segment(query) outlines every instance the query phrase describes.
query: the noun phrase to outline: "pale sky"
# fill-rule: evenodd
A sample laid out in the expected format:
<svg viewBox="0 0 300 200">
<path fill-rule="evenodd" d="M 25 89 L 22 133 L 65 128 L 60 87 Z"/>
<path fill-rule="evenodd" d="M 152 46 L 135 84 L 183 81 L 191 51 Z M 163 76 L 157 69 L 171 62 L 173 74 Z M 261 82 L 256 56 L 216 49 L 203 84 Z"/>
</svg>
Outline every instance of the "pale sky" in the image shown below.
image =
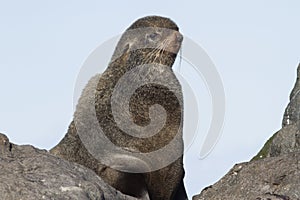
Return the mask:
<svg viewBox="0 0 300 200">
<path fill-rule="evenodd" d="M 148 1 L 107 1 L 103 4 L 98 1 L 39 1 L 35 0 L 21 1 L 1 1 L 0 2 L 0 93 L 0 132 L 5 133 L 14 144 L 31 144 L 40 148 L 49 149 L 59 142 L 66 132 L 73 113 L 73 98 L 76 79 L 84 62 L 93 50 L 110 38 L 122 33 L 134 20 L 147 15 L 159 15 L 171 18 L 179 25 L 180 31 L 202 47 L 214 63 L 222 79 L 226 97 L 226 119 L 221 137 L 212 153 L 203 160 L 199 160 L 199 153 L 202 142 L 199 138 L 195 140 L 192 146 L 185 154 L 186 186 L 189 196 L 199 193 L 204 187 L 214 183 L 224 175 L 235 163 L 247 161 L 253 157 L 272 134 L 280 129 L 283 112 L 288 102 L 288 98 L 296 78 L 296 68 L 300 60 L 300 29 L 299 25 L 300 15 L 300 1 L 256 0 L 244 2 L 236 0 L 222 1 L 163 1 L 156 0 Z M 199 101 L 200 107 L 206 107 L 205 101 Z M 205 117 L 206 112 L 200 114 Z"/>
</svg>

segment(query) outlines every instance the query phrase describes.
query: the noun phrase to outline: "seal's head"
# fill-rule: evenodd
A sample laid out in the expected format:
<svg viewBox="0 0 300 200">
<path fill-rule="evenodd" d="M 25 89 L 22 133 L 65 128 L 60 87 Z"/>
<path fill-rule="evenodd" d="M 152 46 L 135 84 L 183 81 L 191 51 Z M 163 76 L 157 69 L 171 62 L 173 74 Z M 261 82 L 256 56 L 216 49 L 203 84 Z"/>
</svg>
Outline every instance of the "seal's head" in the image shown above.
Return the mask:
<svg viewBox="0 0 300 200">
<path fill-rule="evenodd" d="M 122 36 L 118 44 L 113 56 L 112 61 L 122 56 L 126 55 L 129 60 L 130 64 L 138 65 L 142 64 L 157 63 L 165 65 L 170 66 L 174 63 L 176 56 L 181 46 L 182 41 L 183 37 L 179 32 L 179 28 L 173 21 L 168 18 L 157 16 L 146 16 L 148 17 L 141 18 L 134 22 L 125 32 Z"/>
<path fill-rule="evenodd" d="M 175 31 L 178 31 L 179 29 L 178 27 L 171 19 L 163 17 L 157 16 L 147 16 L 142 18 L 141 18 L 135 21 L 127 30 L 132 29 L 142 28 L 153 27 L 158 27 L 162 28 L 171 29 Z"/>
</svg>

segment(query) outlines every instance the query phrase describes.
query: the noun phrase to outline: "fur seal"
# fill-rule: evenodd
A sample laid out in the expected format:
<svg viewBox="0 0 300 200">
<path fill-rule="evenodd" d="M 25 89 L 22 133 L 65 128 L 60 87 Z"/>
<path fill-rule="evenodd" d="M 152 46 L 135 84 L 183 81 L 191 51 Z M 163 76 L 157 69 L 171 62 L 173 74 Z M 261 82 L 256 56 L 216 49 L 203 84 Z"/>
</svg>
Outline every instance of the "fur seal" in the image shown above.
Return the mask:
<svg viewBox="0 0 300 200">
<path fill-rule="evenodd" d="M 170 19 L 158 16 L 148 16 L 137 20 L 125 31 L 117 45 L 109 65 L 103 74 L 92 77 L 83 91 L 77 105 L 73 120 L 70 125 L 67 133 L 60 143 L 50 150 L 51 153 L 67 160 L 81 164 L 93 170 L 105 181 L 123 193 L 143 199 L 160 200 L 183 200 L 187 198 L 183 183 L 184 174 L 183 159 L 182 118 L 183 114 L 181 86 L 171 68 L 179 51 L 183 37 L 179 32 L 177 25 Z M 153 163 L 145 158 L 136 156 L 110 153 L 105 159 L 109 160 L 109 164 L 101 162 L 92 155 L 82 141 L 79 132 L 85 134 L 92 132 L 93 126 L 100 126 L 109 141 L 119 148 L 124 149 L 136 155 L 149 153 L 159 150 L 170 144 L 171 148 L 166 152 L 170 155 L 174 153 L 179 156 L 170 163 L 163 167 L 158 169 L 153 168 Z M 129 86 L 134 85 L 134 79 L 147 79 L 148 83 L 138 87 L 130 97 L 129 109 L 125 108 L 120 100 L 114 100 L 113 96 L 119 97 L 127 93 L 126 89 L 120 90 L 115 94 L 115 88 L 119 81 L 130 71 L 141 65 L 146 65 L 146 70 L 136 75 L 131 79 L 125 79 L 125 85 Z M 120 105 L 118 112 L 121 118 L 131 119 L 137 127 L 129 129 L 137 135 L 132 135 L 120 128 L 113 113 L 112 103 Z M 164 126 L 158 130 L 157 134 L 143 137 L 135 137 L 141 135 L 141 127 L 146 127 L 154 121 L 158 123 L 163 122 Z M 149 172 L 139 173 L 124 172 L 111 166 L 122 166 L 120 168 L 137 170 L 149 168 Z M 157 110 L 151 109 L 157 105 L 163 106 L 167 117 L 163 118 L 156 114 Z M 166 162 L 168 156 L 162 155 L 157 155 L 155 162 L 160 164 Z M 166 81 L 171 88 L 152 82 L 159 77 Z M 93 124 L 90 115 L 94 108 L 98 125 Z M 152 66 L 147 69 L 147 63 Z M 150 129 L 145 129 L 147 134 Z M 125 127 L 131 125 L 125 123 Z"/>
</svg>

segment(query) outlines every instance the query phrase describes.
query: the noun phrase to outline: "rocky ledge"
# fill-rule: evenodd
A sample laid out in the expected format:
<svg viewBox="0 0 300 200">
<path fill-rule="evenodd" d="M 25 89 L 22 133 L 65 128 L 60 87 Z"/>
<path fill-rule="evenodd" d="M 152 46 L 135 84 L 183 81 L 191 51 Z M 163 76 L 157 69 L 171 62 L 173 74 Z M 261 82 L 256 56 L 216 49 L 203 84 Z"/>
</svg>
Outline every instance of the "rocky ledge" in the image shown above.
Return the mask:
<svg viewBox="0 0 300 200">
<path fill-rule="evenodd" d="M 213 185 L 206 188 L 198 195 L 192 198 L 195 200 L 242 200 L 300 200 L 300 64 L 297 71 L 297 80 L 290 96 L 290 101 L 285 111 L 282 124 L 282 128 L 269 139 L 261 150 L 250 162 L 237 164 L 219 181 Z"/>
<path fill-rule="evenodd" d="M 117 191 L 105 183 L 91 170 L 80 165 L 63 160 L 52 155 L 45 150 L 41 150 L 29 145 L 24 145 L 20 146 L 12 144 L 4 134 L 0 134 L 0 200 L 30 200 L 34 199 L 57 200 L 63 199 L 82 200 L 137 200 L 137 199 L 123 194 Z"/>
<path fill-rule="evenodd" d="M 246 163 L 237 164 L 217 183 L 204 189 L 199 196 L 195 196 L 192 200 L 296 200 L 300 199 L 300 153 L 291 153 L 275 157 L 258 160 Z"/>
</svg>

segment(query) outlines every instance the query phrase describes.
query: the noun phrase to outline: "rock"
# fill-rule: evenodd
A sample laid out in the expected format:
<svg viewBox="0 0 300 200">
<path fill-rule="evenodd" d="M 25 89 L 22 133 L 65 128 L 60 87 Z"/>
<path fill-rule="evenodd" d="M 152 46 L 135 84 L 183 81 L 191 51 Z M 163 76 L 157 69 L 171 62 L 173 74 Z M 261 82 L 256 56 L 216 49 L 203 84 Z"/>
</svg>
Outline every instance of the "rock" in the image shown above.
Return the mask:
<svg viewBox="0 0 300 200">
<path fill-rule="evenodd" d="M 297 79 L 293 89 L 290 95 L 290 101 L 285 111 L 282 124 L 283 127 L 287 125 L 292 124 L 299 121 L 300 119 L 300 63 L 297 70 Z"/>
<path fill-rule="evenodd" d="M 287 125 L 286 125 L 269 139 L 262 149 L 253 159 L 254 160 L 262 159 L 268 157 L 273 157 L 288 153 L 296 152 L 300 152 L 300 130 L 299 132 L 300 123 L 298 122 L 299 123 L 295 123 Z"/>
<path fill-rule="evenodd" d="M 299 133 L 300 127 L 300 63 L 297 70 L 297 79 L 294 87 L 290 95 L 290 101 L 285 111 L 283 118 L 282 124 L 282 128 L 269 139 L 262 149 L 252 160 L 262 159 L 268 157 L 276 156 L 287 153 L 296 152 L 300 152 L 300 131 Z"/>
<path fill-rule="evenodd" d="M 300 63 L 297 72 L 297 80 L 290 96 L 290 101 L 285 111 L 282 123 L 282 128 L 269 139 L 257 155 L 249 162 L 235 165 L 222 179 L 213 185 L 206 188 L 198 195 L 193 198 L 193 200 L 224 200 L 228 199 L 233 200 L 247 199 L 260 200 L 300 200 L 300 116 Z"/>
<path fill-rule="evenodd" d="M 113 200 L 117 199 L 128 200 L 137 200 L 137 199 L 123 194 L 117 191 L 106 183 L 91 170 L 78 164 L 66 161 L 52 155 L 45 150 L 41 150 L 29 145 L 24 145 L 20 146 L 9 143 L 8 137 L 0 133 L 0 199 L 7 200 L 55 199 L 94 200 Z"/>
<path fill-rule="evenodd" d="M 268 155 L 268 157 L 273 157 L 278 156 L 284 154 L 295 152 L 299 152 L 300 150 L 300 137 L 299 126 L 294 124 L 290 124 L 292 125 L 287 125 L 280 130 L 276 135 L 272 141 Z"/>
<path fill-rule="evenodd" d="M 12 147 L 12 146 L 9 141 L 8 137 L 5 135 L 0 133 L 0 155 L 4 155 L 10 152 Z"/>
<path fill-rule="evenodd" d="M 222 179 L 212 186 L 202 191 L 200 195 L 194 197 L 193 200 L 239 200 L 243 199 L 256 200 L 273 200 L 277 199 L 284 200 L 295 200 L 300 199 L 300 179 L 299 181 L 300 173 L 300 153 L 289 153 L 281 156 L 263 159 L 247 163 L 238 164 L 233 167 Z"/>
</svg>

